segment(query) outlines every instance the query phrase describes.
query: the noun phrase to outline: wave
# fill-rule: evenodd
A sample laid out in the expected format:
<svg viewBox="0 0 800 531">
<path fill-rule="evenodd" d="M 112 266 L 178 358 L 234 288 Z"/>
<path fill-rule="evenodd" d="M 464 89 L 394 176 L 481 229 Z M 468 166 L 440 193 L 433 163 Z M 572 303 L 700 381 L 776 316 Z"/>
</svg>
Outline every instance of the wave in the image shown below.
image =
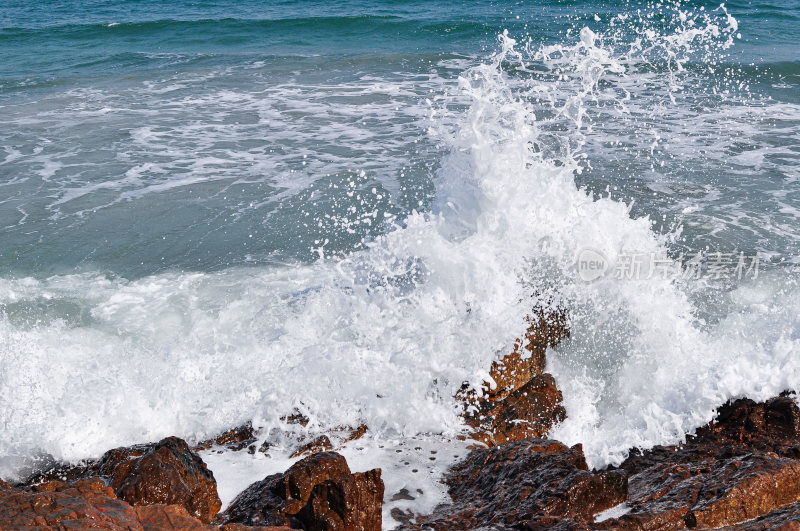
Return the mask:
<svg viewBox="0 0 800 531">
<path fill-rule="evenodd" d="M 591 162 L 585 148 L 587 130 L 595 126 L 590 108 L 602 101 L 625 108 L 631 54 L 606 45 L 602 35 L 585 28 L 555 47 L 525 48 L 506 35 L 500 37 L 500 51 L 459 77 L 458 89 L 431 107 L 431 135 L 446 148 L 435 178 L 436 192 L 429 210 L 412 212 L 363 244 L 364 250 L 332 257 L 323 238 L 313 244 L 319 259 L 312 263 L 225 269 L 219 272 L 170 272 L 133 280 L 97 273 L 0 280 L 0 371 L 1 475 L 16 475 L 37 452 L 69 460 L 100 454 L 108 447 L 173 435 L 199 439 L 247 419 L 267 428 L 280 426 L 279 417 L 296 408 L 310 418 L 309 431 L 366 423 L 378 438 L 404 437 L 422 433 L 459 434 L 464 430 L 453 395 L 466 382 L 478 387 L 495 355 L 506 351 L 525 328 L 525 317 L 534 305 L 556 304 L 569 309 L 574 337 L 550 354 L 550 368 L 564 392 L 569 418 L 553 434 L 568 443 L 582 442 L 591 465 L 618 462 L 629 447 L 671 442 L 711 418 L 713 408 L 728 397 L 746 394 L 758 400 L 800 384 L 797 290 L 789 277 L 766 278 L 724 293 L 731 312 L 714 324 L 703 322 L 700 298 L 709 285 L 680 283 L 666 277 L 635 281 L 609 275 L 588 284 L 577 278 L 575 263 L 580 250 L 592 248 L 617 265 L 630 253 L 646 253 L 666 260 L 676 234 L 654 232 L 651 219 L 631 216 L 632 205 L 578 187 L 575 180 Z M 685 61 L 725 51 L 735 24 L 725 18 L 697 20 L 704 35 L 676 32 L 657 35 L 661 47 L 674 53 L 670 76 L 650 103 L 684 105 L 678 89 L 686 80 Z M 554 78 L 529 65 L 539 62 Z"/>
</svg>

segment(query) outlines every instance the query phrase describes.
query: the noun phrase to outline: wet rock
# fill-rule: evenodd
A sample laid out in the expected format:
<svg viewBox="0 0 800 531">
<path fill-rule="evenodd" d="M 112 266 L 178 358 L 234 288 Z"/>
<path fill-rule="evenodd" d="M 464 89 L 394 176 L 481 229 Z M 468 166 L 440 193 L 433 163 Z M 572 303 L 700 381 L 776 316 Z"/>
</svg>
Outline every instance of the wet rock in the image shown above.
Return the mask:
<svg viewBox="0 0 800 531">
<path fill-rule="evenodd" d="M 593 515 L 623 502 L 627 496 L 627 472 L 620 470 L 601 472 L 589 471 L 580 445 L 568 447 L 557 441 L 531 438 L 471 452 L 465 460 L 453 467 L 446 480 L 453 504 L 438 507 L 431 516 L 417 517 L 414 524 L 407 524 L 400 529 L 460 530 L 481 527 L 501 529 L 505 527 L 541 529 L 543 525 L 557 521 L 580 527 L 592 521 Z"/>
<path fill-rule="evenodd" d="M 292 414 L 281 417 L 280 419 L 288 424 L 297 425 L 304 427 L 309 423 L 310 419 L 306 415 L 302 414 L 299 410 L 295 410 Z"/>
<path fill-rule="evenodd" d="M 785 395 L 760 403 L 742 398 L 719 407 L 715 420 L 697 430 L 683 445 L 659 446 L 644 452 L 634 450 L 619 467 L 629 472 L 630 512 L 618 518 L 602 522 L 598 527 L 610 529 L 670 529 L 728 527 L 773 513 L 779 518 L 780 508 L 800 500 L 800 462 L 797 458 L 800 439 L 800 410 L 790 396 Z"/>
<path fill-rule="evenodd" d="M 144 531 L 278 531 L 290 531 L 289 527 L 260 526 L 252 527 L 239 524 L 233 524 L 218 526 L 204 523 L 188 514 L 185 508 L 179 505 L 151 505 L 134 508 Z"/>
<path fill-rule="evenodd" d="M 472 437 L 491 446 L 525 439 L 531 437 L 541 437 L 547 434 L 552 427 L 566 418 L 566 411 L 562 405 L 562 395 L 556 386 L 554 378 L 546 373 L 534 377 L 528 382 L 501 401 L 484 403 L 492 407 L 480 413 L 471 421 L 476 430 Z"/>
<path fill-rule="evenodd" d="M 307 531 L 380 531 L 384 485 L 381 479 L 381 469 L 376 469 L 363 473 L 357 473 L 328 480 L 314 486 L 308 502 L 298 514 L 297 517 Z"/>
<path fill-rule="evenodd" d="M 256 432 L 251 423 L 250 422 L 226 431 L 214 438 L 203 441 L 192 447 L 193 451 L 209 450 L 213 445 L 224 446 L 231 451 L 238 451 L 246 448 L 256 442 Z"/>
<path fill-rule="evenodd" d="M 523 340 L 517 340 L 511 353 L 492 363 L 489 373 L 494 383 L 485 382 L 478 393 L 465 385 L 456 395 L 464 405 L 464 418 L 466 423 L 473 428 L 473 438 L 489 446 L 521 440 L 525 438 L 545 436 L 553 426 L 566 418 L 566 412 L 561 404 L 562 396 L 551 374 L 544 373 L 546 348 L 555 345 L 569 335 L 566 314 L 562 312 L 547 312 L 535 309 L 528 318 L 530 325 Z"/>
<path fill-rule="evenodd" d="M 349 435 L 345 438 L 344 443 L 345 443 L 362 438 L 367 432 L 368 428 L 366 424 L 360 424 L 357 428 L 353 429 Z"/>
<path fill-rule="evenodd" d="M 0 491 L 0 529 L 12 530 L 30 527 L 41 529 L 77 529 L 144 530 L 133 507 L 123 501 L 117 499 L 113 491 L 99 478 L 81 480 L 71 484 L 57 481 L 45 483 L 35 489 L 16 489 L 5 486 Z"/>
<path fill-rule="evenodd" d="M 106 453 L 93 468 L 96 473 L 109 478 L 109 484 L 114 490 L 117 496 L 135 506 L 161 504 L 179 504 L 186 508 L 189 514 L 205 522 L 209 522 L 220 509 L 221 503 L 217 493 L 216 484 L 213 474 L 206 466 L 202 459 L 190 450 L 186 442 L 178 438 L 171 437 L 154 444 L 114 449 Z"/>
<path fill-rule="evenodd" d="M 800 531 L 800 501 L 798 501 L 775 510 L 763 516 L 728 528 L 732 531 L 764 531 L 768 530 L 783 531 Z"/>
<path fill-rule="evenodd" d="M 217 519 L 222 523 L 242 523 L 252 525 L 291 525 L 292 517 L 299 512 L 307 502 L 315 485 L 331 479 L 350 475 L 350 470 L 344 457 L 334 452 L 321 452 L 298 461 L 282 474 L 276 474 L 252 484 L 235 498 L 228 508 Z"/>
<path fill-rule="evenodd" d="M 333 446 L 328 436 L 322 435 L 307 443 L 298 448 L 291 456 L 292 458 L 308 454 L 312 454 L 325 451 L 332 450 Z"/>
</svg>

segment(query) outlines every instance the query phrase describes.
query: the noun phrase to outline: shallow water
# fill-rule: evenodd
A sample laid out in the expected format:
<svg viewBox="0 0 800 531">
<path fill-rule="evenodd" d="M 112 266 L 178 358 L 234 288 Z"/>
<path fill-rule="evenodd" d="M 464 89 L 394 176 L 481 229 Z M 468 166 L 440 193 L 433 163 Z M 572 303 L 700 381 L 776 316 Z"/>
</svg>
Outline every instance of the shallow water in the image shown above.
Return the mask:
<svg viewBox="0 0 800 531">
<path fill-rule="evenodd" d="M 324 3 L 58 2 L 44 14 L 28 1 L 0 6 L 0 309 L 0 476 L 18 476 L 40 453 L 71 460 L 97 455 L 110 447 L 177 435 L 196 440 L 251 419 L 266 435 L 295 407 L 310 416 L 309 433 L 366 422 L 372 430 L 356 466 L 382 465 L 393 489 L 411 477 L 402 458 L 390 459 L 385 449 L 415 436 L 452 438 L 463 430 L 452 395 L 464 381 L 480 384 L 492 360 L 525 331 L 524 317 L 536 303 L 552 299 L 571 313 L 572 338 L 547 354 L 570 416 L 552 435 L 569 443 L 582 442 L 592 466 L 621 461 L 628 447 L 670 442 L 710 419 L 714 407 L 731 396 L 766 398 L 800 381 L 797 278 L 800 202 L 800 82 L 798 6 L 788 0 L 754 3 L 693 2 L 405 3 L 369 1 L 334 8 Z M 609 271 L 594 282 L 584 282 L 575 266 L 585 248 L 601 254 Z M 227 493 L 252 478 L 235 472 L 239 458 L 220 457 L 215 472 Z M 701 278 L 650 274 L 650 261 L 685 267 L 701 253 Z M 618 278 L 631 256 L 641 261 L 638 279 Z M 431 487 L 457 451 L 430 464 Z M 709 269 L 715 252 L 727 255 L 724 271 Z M 432 490 L 418 506 L 431 507 L 443 494 Z M 758 267 L 734 272 L 739 256 Z M 264 472 L 285 463 L 279 450 Z"/>
</svg>

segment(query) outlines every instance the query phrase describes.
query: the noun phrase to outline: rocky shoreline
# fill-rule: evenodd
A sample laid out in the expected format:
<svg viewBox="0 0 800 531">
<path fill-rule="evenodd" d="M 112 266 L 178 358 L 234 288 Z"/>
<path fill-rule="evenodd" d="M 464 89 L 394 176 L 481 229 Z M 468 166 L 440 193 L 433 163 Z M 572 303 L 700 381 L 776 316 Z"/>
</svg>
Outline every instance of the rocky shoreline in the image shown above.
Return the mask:
<svg viewBox="0 0 800 531">
<path fill-rule="evenodd" d="M 458 394 L 464 405 L 464 417 L 479 445 L 451 469 L 445 480 L 452 503 L 439 505 L 431 514 L 419 515 L 393 508 L 391 513 L 401 530 L 528 529 L 580 530 L 588 529 L 643 530 L 693 529 L 800 530 L 800 412 L 792 391 L 759 403 L 743 398 L 721 405 L 714 420 L 688 435 L 685 444 L 631 450 L 628 458 L 617 467 L 589 470 L 580 444 L 570 447 L 544 436 L 566 415 L 553 377 L 545 372 L 545 352 L 569 333 L 564 317 L 533 313 L 526 336 L 515 344 L 514 351 L 493 364 L 490 373 L 494 383 L 476 391 L 465 388 Z M 256 452 L 257 430 L 246 424 L 192 447 L 175 436 L 153 443 L 110 450 L 98 459 L 75 465 L 57 465 L 16 484 L 0 482 L 0 529 L 211 530 L 282 529 L 380 531 L 384 490 L 380 469 L 352 473 L 345 458 L 333 450 L 329 437 L 322 436 L 299 447 L 293 457 L 307 455 L 282 473 L 270 475 L 248 486 L 223 512 L 214 475 L 196 452 L 216 446 L 238 451 Z M 351 440 L 364 436 L 367 426 L 358 426 L 344 439 Z M 286 422 L 302 422 L 301 418 L 286 417 Z"/>
</svg>

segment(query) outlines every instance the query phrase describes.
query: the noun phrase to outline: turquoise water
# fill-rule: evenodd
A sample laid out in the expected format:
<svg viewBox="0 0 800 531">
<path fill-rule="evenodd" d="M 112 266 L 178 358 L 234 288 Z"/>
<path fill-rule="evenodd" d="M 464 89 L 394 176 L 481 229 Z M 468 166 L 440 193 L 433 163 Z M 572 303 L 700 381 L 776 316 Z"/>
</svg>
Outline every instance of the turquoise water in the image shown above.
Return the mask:
<svg viewBox="0 0 800 531">
<path fill-rule="evenodd" d="M 0 267 L 7 274 L 40 276 L 97 269 L 131 278 L 171 269 L 207 271 L 244 263 L 314 259 L 313 242 L 326 237 L 335 252 L 350 252 L 366 237 L 382 230 L 377 224 L 348 235 L 330 226 L 303 227 L 301 218 L 351 206 L 348 201 L 323 191 L 329 176 L 366 171 L 356 187 L 387 189 L 383 200 L 375 200 L 366 208 L 397 216 L 430 202 L 431 180 L 442 151 L 424 136 L 427 97 L 444 92 L 467 66 L 478 63 L 497 48 L 497 35 L 507 28 L 511 36 L 537 45 L 565 43 L 565 33 L 586 24 L 602 30 L 614 16 L 648 6 L 629 2 L 534 2 L 514 4 L 483 2 L 367 2 L 336 6 L 323 2 L 132 2 L 6 2 L 0 10 L 0 122 L 3 246 Z M 675 208 L 687 200 L 707 201 L 706 208 L 684 220 L 695 248 L 708 243 L 708 224 L 714 225 L 711 244 L 786 254 L 794 249 L 789 232 L 799 196 L 774 190 L 776 182 L 796 177 L 796 137 L 768 130 L 780 116 L 758 118 L 764 125 L 725 149 L 724 157 L 707 167 L 706 158 L 669 118 L 645 126 L 637 115 L 635 128 L 671 129 L 684 159 L 653 171 L 631 153 L 599 146 L 592 170 L 579 180 L 597 191 L 615 185 L 622 197 L 638 199 L 636 214 L 663 214 L 676 224 Z M 736 124 L 736 113 L 765 101 L 798 104 L 798 7 L 789 1 L 760 4 L 734 2 L 727 7 L 742 25 L 734 47 L 707 64 L 688 64 L 699 73 L 684 90 L 686 105 L 718 109 L 731 124 L 698 124 L 697 135 L 711 143 Z M 663 11 L 627 27 L 615 26 L 613 39 L 624 39 L 646 29 L 661 31 L 671 25 Z M 739 164 L 755 142 L 766 149 L 786 147 L 786 153 Z M 315 210 L 303 198 L 322 192 L 324 204 Z M 730 94 L 723 98 L 709 97 L 708 91 L 721 84 Z M 686 8 L 714 10 L 718 4 L 689 2 Z M 759 174 L 756 194 L 744 198 L 744 189 L 753 187 L 753 173 Z M 707 187 L 725 191 L 725 199 L 709 198 Z M 589 143 L 602 143 L 603 131 L 596 129 Z M 686 186 L 677 191 L 663 189 L 676 181 Z"/>
<path fill-rule="evenodd" d="M 628 447 L 670 441 L 709 419 L 713 406 L 733 395 L 767 396 L 800 384 L 796 267 L 800 258 L 800 6 L 795 0 L 712 2 L 560 1 L 500 2 L 271 2 L 41 1 L 6 0 L 0 7 L 0 451 L 0 474 L 15 475 L 40 452 L 69 460 L 96 454 L 112 446 L 172 435 L 200 437 L 252 418 L 268 425 L 296 406 L 313 418 L 311 429 L 366 422 L 384 437 L 461 430 L 452 396 L 464 381 L 480 382 L 491 360 L 520 334 L 533 300 L 552 290 L 573 315 L 573 339 L 549 356 L 571 416 L 557 435 L 568 442 L 583 442 L 593 464 L 618 461 Z M 680 264 L 697 252 L 760 255 L 765 272 L 749 282 L 577 281 L 574 258 L 584 247 L 598 250 L 611 260 L 626 253 L 658 254 Z"/>
</svg>

